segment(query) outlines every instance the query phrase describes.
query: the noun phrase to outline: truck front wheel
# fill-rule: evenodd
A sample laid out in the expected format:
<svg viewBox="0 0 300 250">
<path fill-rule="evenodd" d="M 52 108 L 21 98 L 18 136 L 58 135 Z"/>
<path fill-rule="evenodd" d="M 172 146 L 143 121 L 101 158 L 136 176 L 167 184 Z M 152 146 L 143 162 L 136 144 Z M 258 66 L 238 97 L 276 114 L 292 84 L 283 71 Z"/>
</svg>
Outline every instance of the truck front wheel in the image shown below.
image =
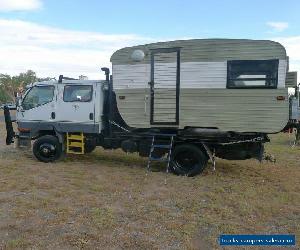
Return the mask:
<svg viewBox="0 0 300 250">
<path fill-rule="evenodd" d="M 33 145 L 33 153 L 38 160 L 44 162 L 52 162 L 59 159 L 62 155 L 63 151 L 62 150 L 62 146 L 59 142 L 58 138 L 52 135 L 44 135 L 46 136 L 42 136 L 35 140 L 34 144 Z"/>
<path fill-rule="evenodd" d="M 206 166 L 208 159 L 206 155 L 200 148 L 195 145 L 191 144 L 183 144 L 175 147 L 171 157 L 171 163 L 170 165 L 173 172 L 178 175 L 183 175 L 191 177 L 201 173 L 204 169 Z"/>
</svg>

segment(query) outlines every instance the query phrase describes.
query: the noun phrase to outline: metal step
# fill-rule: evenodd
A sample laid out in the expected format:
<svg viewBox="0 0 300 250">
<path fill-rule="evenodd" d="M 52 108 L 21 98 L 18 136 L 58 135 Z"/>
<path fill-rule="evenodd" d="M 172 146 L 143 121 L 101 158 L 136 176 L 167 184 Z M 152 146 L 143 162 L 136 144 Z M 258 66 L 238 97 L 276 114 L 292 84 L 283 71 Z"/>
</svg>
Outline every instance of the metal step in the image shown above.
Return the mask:
<svg viewBox="0 0 300 250">
<path fill-rule="evenodd" d="M 81 148 L 85 145 L 84 144 L 83 142 L 73 141 L 74 142 L 69 142 L 68 146 L 70 147 L 74 147 Z"/>
<path fill-rule="evenodd" d="M 69 140 L 75 140 L 82 141 L 84 139 L 83 135 L 69 134 L 68 137 Z"/>
<path fill-rule="evenodd" d="M 80 152 L 69 149 L 67 153 L 72 154 L 76 154 L 80 155 L 84 154 L 84 152 L 83 154 L 81 150 Z"/>
<path fill-rule="evenodd" d="M 161 157 L 161 158 L 150 157 L 149 159 L 152 161 L 156 161 L 167 162 L 168 160 L 168 158 Z"/>
<path fill-rule="evenodd" d="M 84 154 L 84 137 L 83 133 L 67 133 L 66 140 L 67 138 L 66 149 L 67 153 L 76 154 Z"/>
<path fill-rule="evenodd" d="M 149 154 L 147 167 L 148 171 L 152 170 L 150 166 L 152 161 L 163 162 L 167 162 L 166 173 L 170 172 L 169 171 L 170 162 L 173 144 L 174 136 L 176 135 L 172 134 L 156 134 L 152 135 L 152 141 L 150 150 Z M 152 156 L 153 153 L 155 148 L 163 148 L 168 149 L 167 157 L 161 157 L 157 158 Z M 163 136 L 165 137 L 169 137 L 169 144 L 155 144 L 155 139 Z"/>
</svg>

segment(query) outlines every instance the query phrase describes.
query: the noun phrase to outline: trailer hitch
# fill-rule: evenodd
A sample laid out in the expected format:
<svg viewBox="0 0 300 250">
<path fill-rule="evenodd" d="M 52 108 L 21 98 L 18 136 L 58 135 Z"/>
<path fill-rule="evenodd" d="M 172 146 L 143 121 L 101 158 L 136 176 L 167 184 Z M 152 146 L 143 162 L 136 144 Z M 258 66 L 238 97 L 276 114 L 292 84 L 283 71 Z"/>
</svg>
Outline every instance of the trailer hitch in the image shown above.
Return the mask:
<svg viewBox="0 0 300 250">
<path fill-rule="evenodd" d="M 6 145 L 10 145 L 10 144 L 14 143 L 14 139 L 16 134 L 15 133 L 13 129 L 13 127 L 10 113 L 10 109 L 6 106 L 4 106 L 4 115 L 6 127 L 7 134 L 6 139 Z"/>
</svg>

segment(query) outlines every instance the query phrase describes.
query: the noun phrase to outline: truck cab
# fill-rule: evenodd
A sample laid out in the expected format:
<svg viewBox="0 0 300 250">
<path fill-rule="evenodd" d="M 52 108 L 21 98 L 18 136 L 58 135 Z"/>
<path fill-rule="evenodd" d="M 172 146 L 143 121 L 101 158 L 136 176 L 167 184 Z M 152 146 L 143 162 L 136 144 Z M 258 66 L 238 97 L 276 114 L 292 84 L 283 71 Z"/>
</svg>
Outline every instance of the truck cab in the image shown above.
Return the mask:
<svg viewBox="0 0 300 250">
<path fill-rule="evenodd" d="M 17 115 L 16 115 L 19 131 L 30 133 L 32 137 L 45 130 L 53 130 L 63 132 L 81 131 L 85 133 L 100 133 L 102 128 L 103 94 L 103 90 L 105 81 L 79 80 L 68 80 L 64 81 L 49 81 L 33 83 L 27 90 L 20 101 L 17 110 Z"/>
<path fill-rule="evenodd" d="M 103 131 L 104 127 L 103 122 L 104 120 L 103 111 L 105 95 L 105 89 L 107 85 L 107 81 L 91 80 L 80 80 L 68 78 L 65 81 L 62 75 L 58 81 L 52 81 L 37 82 L 30 85 L 22 96 L 18 101 L 16 120 L 18 133 L 13 132 L 9 111 L 5 110 L 6 115 L 7 133 L 7 144 L 12 143 L 15 137 L 18 146 L 27 145 L 31 145 L 31 141 L 34 140 L 33 148 L 33 152 L 37 159 L 44 162 L 48 162 L 56 160 L 62 156 L 64 152 L 82 153 L 91 152 L 96 146 L 98 137 Z"/>
</svg>

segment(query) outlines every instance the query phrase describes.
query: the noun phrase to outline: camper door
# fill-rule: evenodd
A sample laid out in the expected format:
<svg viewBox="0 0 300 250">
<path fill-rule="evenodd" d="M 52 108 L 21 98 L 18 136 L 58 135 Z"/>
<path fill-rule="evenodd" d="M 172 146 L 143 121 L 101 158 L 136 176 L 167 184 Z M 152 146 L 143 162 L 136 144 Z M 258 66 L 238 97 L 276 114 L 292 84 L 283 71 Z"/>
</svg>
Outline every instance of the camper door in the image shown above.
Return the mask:
<svg viewBox="0 0 300 250">
<path fill-rule="evenodd" d="M 151 51 L 151 80 L 150 84 L 151 98 L 151 104 L 150 123 L 153 125 L 179 125 L 179 98 L 180 76 L 180 48 L 165 48 L 163 49 L 155 49 Z"/>
</svg>

